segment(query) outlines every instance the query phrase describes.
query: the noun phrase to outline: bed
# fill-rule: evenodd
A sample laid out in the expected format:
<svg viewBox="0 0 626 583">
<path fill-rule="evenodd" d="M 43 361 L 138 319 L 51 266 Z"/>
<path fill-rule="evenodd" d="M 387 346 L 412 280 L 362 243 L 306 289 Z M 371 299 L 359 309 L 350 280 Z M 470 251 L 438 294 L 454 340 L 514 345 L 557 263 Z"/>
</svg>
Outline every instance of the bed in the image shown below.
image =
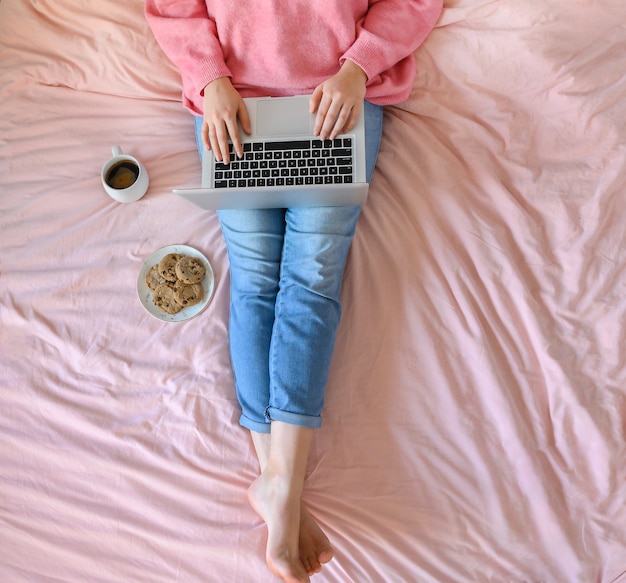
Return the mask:
<svg viewBox="0 0 626 583">
<path fill-rule="evenodd" d="M 437 27 L 416 55 L 417 79 L 409 100 L 387 110 L 379 160 L 349 258 L 342 295 L 344 310 L 330 377 L 322 428 L 316 433 L 306 478 L 304 500 L 331 540 L 337 556 L 312 580 L 318 583 L 533 582 L 560 583 L 626 583 L 626 145 L 626 3 L 609 0 L 447 0 Z M 200 170 L 191 117 L 182 107 L 179 75 L 160 50 L 144 21 L 142 1 L 0 0 L 0 581 L 11 583 L 77 582 L 84 583 L 262 583 L 274 581 L 264 562 L 266 528 L 247 502 L 245 491 L 259 470 L 247 434 L 240 426 L 227 345 L 228 261 L 215 212 L 203 211 L 171 193 L 172 188 L 199 185 Z M 180 323 L 163 322 L 145 311 L 136 292 L 137 276 L 146 258 L 163 246 L 186 243 L 209 258 L 216 278 L 213 297 L 201 315 Z M 148 193 L 135 203 L 118 204 L 103 192 L 99 172 L 116 144 L 143 162 L 151 178 Z"/>
</svg>

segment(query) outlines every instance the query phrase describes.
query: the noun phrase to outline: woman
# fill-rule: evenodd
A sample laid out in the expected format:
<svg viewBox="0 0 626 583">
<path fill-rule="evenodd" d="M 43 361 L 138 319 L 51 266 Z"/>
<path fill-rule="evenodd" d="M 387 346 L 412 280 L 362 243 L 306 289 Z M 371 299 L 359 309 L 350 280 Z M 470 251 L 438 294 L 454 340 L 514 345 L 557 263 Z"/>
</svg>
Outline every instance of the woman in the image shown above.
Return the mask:
<svg viewBox="0 0 626 583">
<path fill-rule="evenodd" d="M 262 472 L 249 488 L 249 501 L 269 527 L 266 560 L 271 571 L 288 583 L 306 581 L 334 556 L 331 544 L 301 502 L 306 464 L 314 430 L 320 426 L 324 394 L 341 312 L 340 293 L 343 270 L 361 207 L 337 207 L 218 211 L 218 215 L 227 246 L 231 272 L 230 347 L 237 394 L 242 410 L 240 423 L 250 431 Z M 416 77 L 413 53 L 433 28 L 443 6 L 440 0 L 146 0 L 146 17 L 161 47 L 182 73 L 184 105 L 196 116 L 196 136 L 222 162 L 230 163 L 229 139 L 239 157 L 243 152 L 239 130 L 251 131 L 243 97 L 311 94 L 310 109 L 316 116 L 314 134 L 325 140 L 351 130 L 364 107 L 368 181 L 375 165 L 382 128 L 382 106 L 406 100 Z"/>
</svg>

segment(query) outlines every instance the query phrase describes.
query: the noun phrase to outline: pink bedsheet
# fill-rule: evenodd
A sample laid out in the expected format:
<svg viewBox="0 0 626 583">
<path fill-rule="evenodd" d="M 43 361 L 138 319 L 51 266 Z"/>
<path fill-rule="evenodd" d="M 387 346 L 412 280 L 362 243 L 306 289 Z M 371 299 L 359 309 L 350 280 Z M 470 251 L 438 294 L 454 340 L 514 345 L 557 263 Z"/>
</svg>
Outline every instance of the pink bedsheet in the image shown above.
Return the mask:
<svg viewBox="0 0 626 583">
<path fill-rule="evenodd" d="M 410 100 L 387 111 L 379 162 L 346 270 L 343 317 L 329 386 L 323 428 L 315 435 L 304 499 L 336 547 L 336 558 L 313 580 L 320 583 L 486 582 L 611 583 L 626 582 L 626 21 L 626 3 L 612 0 L 448 0 L 438 27 L 417 54 L 418 78 Z M 228 263 L 216 216 L 175 197 L 171 188 L 199 184 L 200 174 L 191 118 L 181 107 L 178 74 L 161 53 L 142 18 L 142 1 L 0 0 L 0 582 L 264 583 L 273 580 L 264 563 L 265 527 L 246 501 L 246 489 L 258 470 L 248 437 L 240 427 L 227 349 Z M 203 315 L 181 324 L 161 323 L 143 310 L 134 287 L 143 260 L 159 247 L 176 243 L 190 244 L 209 256 L 216 274 L 216 295 Z M 116 144 L 143 161 L 152 179 L 148 194 L 137 203 L 122 206 L 108 198 L 99 184 L 99 170 Z"/>
</svg>

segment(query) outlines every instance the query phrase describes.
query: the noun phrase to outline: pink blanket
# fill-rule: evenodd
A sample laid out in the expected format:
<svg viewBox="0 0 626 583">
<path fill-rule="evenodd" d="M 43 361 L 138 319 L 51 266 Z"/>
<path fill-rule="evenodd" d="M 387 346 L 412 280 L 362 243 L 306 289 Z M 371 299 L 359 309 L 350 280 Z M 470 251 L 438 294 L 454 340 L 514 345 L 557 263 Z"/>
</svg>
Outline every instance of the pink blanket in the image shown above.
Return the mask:
<svg viewBox="0 0 626 583">
<path fill-rule="evenodd" d="M 305 501 L 335 546 L 336 558 L 312 579 L 320 583 L 495 582 L 626 583 L 626 76 L 626 4 L 618 1 L 548 0 L 448 0 L 438 27 L 416 55 L 418 79 L 408 102 L 386 110 L 383 146 L 345 274 L 344 312 L 327 395 L 323 426 L 316 434 L 305 489 Z M 172 195 L 171 188 L 200 184 L 200 170 L 191 117 L 181 108 L 179 75 L 154 42 L 142 15 L 142 1 L 1 0 L 0 13 L 0 582 L 264 583 L 273 580 L 264 562 L 266 528 L 247 502 L 246 491 L 258 470 L 247 434 L 239 426 L 227 345 L 228 264 L 217 218 Z M 183 323 L 163 323 L 145 312 L 134 289 L 142 263 L 155 249 L 180 242 L 195 247 L 210 259 L 216 274 L 216 294 L 203 314 Z M 114 144 L 143 161 L 150 175 L 150 190 L 140 201 L 122 206 L 105 195 L 98 175 Z"/>
</svg>

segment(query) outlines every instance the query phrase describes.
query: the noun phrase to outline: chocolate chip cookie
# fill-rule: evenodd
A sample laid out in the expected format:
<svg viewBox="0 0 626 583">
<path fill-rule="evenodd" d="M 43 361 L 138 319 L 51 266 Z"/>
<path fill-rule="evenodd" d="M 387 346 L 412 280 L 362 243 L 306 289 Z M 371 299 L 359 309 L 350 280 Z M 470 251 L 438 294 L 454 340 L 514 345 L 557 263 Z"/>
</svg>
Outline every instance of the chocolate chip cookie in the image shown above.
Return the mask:
<svg viewBox="0 0 626 583">
<path fill-rule="evenodd" d="M 180 311 L 183 307 L 176 299 L 175 295 L 176 295 L 175 289 L 167 283 L 162 283 L 153 291 L 153 301 L 155 305 L 159 310 L 168 314 L 174 314 Z"/>
<path fill-rule="evenodd" d="M 181 259 L 181 255 L 175 253 L 171 253 L 164 256 L 160 261 L 158 265 L 158 271 L 160 276 L 166 280 L 172 282 L 176 282 L 178 278 L 176 274 L 176 266 L 177 262 Z"/>
<path fill-rule="evenodd" d="M 192 306 L 200 302 L 204 296 L 204 291 L 201 283 L 189 284 L 180 281 L 175 285 L 174 296 L 175 300 L 184 307 Z"/>
<path fill-rule="evenodd" d="M 206 269 L 202 261 L 198 258 L 190 256 L 182 256 L 175 265 L 175 272 L 179 280 L 186 284 L 197 284 L 205 277 Z"/>
<path fill-rule="evenodd" d="M 158 269 L 158 265 L 155 264 L 146 272 L 145 279 L 146 286 L 153 292 L 160 284 L 165 282 L 166 280 L 160 276 Z"/>
</svg>

